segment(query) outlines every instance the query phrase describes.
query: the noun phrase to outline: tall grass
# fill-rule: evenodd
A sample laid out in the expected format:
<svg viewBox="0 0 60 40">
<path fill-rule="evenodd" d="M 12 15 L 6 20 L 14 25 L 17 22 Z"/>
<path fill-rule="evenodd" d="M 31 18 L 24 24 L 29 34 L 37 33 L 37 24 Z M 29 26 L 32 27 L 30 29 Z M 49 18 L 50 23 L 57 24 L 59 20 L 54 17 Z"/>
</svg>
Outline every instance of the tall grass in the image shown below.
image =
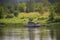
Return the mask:
<svg viewBox="0 0 60 40">
<path fill-rule="evenodd" d="M 39 20 L 44 23 L 45 23 L 45 22 L 48 18 L 49 13 L 48 15 L 48 13 L 44 13 L 44 15 L 39 14 L 41 13 L 35 12 L 32 12 L 28 13 L 18 13 L 20 14 L 16 17 L 10 18 L 5 19 L 7 18 L 1 19 L 0 18 L 0 23 L 27 23 L 29 20 L 30 17 L 33 21 L 34 22 L 38 20 L 38 18 L 41 18 L 39 19 L 44 18 L 44 20 Z"/>
</svg>

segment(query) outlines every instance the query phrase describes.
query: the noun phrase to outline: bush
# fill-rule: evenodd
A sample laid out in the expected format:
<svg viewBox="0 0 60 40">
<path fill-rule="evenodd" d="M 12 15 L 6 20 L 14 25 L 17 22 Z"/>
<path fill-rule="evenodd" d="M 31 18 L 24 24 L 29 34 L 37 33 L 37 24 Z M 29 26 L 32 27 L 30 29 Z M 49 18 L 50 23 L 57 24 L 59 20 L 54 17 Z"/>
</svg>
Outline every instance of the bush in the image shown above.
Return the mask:
<svg viewBox="0 0 60 40">
<path fill-rule="evenodd" d="M 60 19 L 55 19 L 55 22 L 60 22 Z"/>
<path fill-rule="evenodd" d="M 58 3 L 60 2 L 56 3 L 55 7 L 55 11 L 56 13 L 60 13 L 60 3 Z"/>
<path fill-rule="evenodd" d="M 0 10 L 0 19 L 4 17 L 2 17 L 2 12 Z"/>
<path fill-rule="evenodd" d="M 4 25 L 6 23 L 0 23 L 0 25 Z"/>
<path fill-rule="evenodd" d="M 18 3 L 18 5 L 17 6 L 19 11 L 21 12 L 25 12 L 26 10 L 26 3 Z"/>
<path fill-rule="evenodd" d="M 13 18 L 13 16 L 11 15 L 7 15 L 6 18 Z"/>
<path fill-rule="evenodd" d="M 18 16 L 18 12 L 15 12 L 14 15 L 16 18 Z"/>
<path fill-rule="evenodd" d="M 9 11 L 9 15 L 10 14 L 14 12 L 11 8 Z"/>
<path fill-rule="evenodd" d="M 53 9 L 51 9 L 50 12 L 49 19 L 47 20 L 53 22 L 54 20 L 54 18 L 55 14 Z"/>
<path fill-rule="evenodd" d="M 6 7 L 9 9 L 11 9 L 11 6 Z"/>
<path fill-rule="evenodd" d="M 17 7 L 15 7 L 15 10 L 17 10 Z"/>
<path fill-rule="evenodd" d="M 24 12 L 24 8 L 22 7 L 20 7 L 19 10 L 20 12 Z"/>
<path fill-rule="evenodd" d="M 29 13 L 30 12 L 28 8 L 26 9 L 26 13 Z"/>
<path fill-rule="evenodd" d="M 14 10 L 18 10 L 16 9 L 18 8 L 16 4 L 14 7 Z"/>
</svg>

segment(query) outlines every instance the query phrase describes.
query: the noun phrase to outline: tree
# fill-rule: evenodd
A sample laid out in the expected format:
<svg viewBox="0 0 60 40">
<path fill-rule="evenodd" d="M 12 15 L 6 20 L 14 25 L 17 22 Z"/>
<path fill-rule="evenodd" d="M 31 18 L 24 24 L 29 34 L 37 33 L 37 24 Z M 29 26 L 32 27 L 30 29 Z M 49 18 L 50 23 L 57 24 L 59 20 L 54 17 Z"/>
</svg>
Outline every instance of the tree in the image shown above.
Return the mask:
<svg viewBox="0 0 60 40">
<path fill-rule="evenodd" d="M 54 17 L 55 13 L 54 6 L 51 6 L 50 9 L 49 21 L 48 19 L 49 22 L 54 22 Z"/>
<path fill-rule="evenodd" d="M 55 11 L 56 13 L 60 13 L 60 2 L 59 2 L 55 4 Z"/>
<path fill-rule="evenodd" d="M 0 7 L 0 19 L 3 18 L 2 15 L 2 7 Z"/>
<path fill-rule="evenodd" d="M 29 0 L 29 2 L 27 2 L 27 12 L 29 10 L 31 12 L 35 11 L 34 10 L 34 6 L 35 0 Z"/>
<path fill-rule="evenodd" d="M 55 7 L 55 11 L 56 13 L 60 13 L 60 0 L 50 0 L 48 1 L 52 4 L 51 5 L 53 4 Z"/>
<path fill-rule="evenodd" d="M 0 20 L 2 17 L 2 12 L 0 10 Z"/>
</svg>

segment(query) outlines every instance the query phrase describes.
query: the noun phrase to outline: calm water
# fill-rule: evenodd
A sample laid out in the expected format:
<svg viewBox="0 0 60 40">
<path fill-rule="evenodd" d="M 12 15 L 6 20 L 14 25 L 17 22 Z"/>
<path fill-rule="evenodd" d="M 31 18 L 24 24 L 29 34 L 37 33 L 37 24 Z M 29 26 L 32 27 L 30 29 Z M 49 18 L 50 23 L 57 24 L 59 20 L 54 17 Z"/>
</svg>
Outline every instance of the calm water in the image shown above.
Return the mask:
<svg viewBox="0 0 60 40">
<path fill-rule="evenodd" d="M 60 34 L 59 31 L 47 29 L 45 28 L 37 28 L 29 30 L 28 28 L 22 28 L 24 29 L 17 28 L 11 29 L 7 28 L 9 29 L 5 29 L 4 34 L 3 36 L 0 36 L 0 40 L 59 40 L 60 35 L 59 37 Z"/>
</svg>

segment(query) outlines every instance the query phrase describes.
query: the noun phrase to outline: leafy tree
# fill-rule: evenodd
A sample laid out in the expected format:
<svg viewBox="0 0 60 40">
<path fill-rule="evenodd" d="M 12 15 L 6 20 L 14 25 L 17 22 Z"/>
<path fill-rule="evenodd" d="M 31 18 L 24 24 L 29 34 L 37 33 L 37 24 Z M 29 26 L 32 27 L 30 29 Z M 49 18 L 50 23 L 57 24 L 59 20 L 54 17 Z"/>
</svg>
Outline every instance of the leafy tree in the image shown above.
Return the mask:
<svg viewBox="0 0 60 40">
<path fill-rule="evenodd" d="M 3 18 L 2 13 L 2 6 L 0 9 L 0 19 Z"/>
<path fill-rule="evenodd" d="M 0 10 L 0 20 L 2 17 L 2 12 Z"/>
<path fill-rule="evenodd" d="M 22 7 L 20 7 L 19 10 L 20 12 L 24 12 L 24 8 Z"/>
<path fill-rule="evenodd" d="M 53 4 L 55 7 L 55 11 L 56 13 L 60 13 L 60 0 L 50 0 L 48 1 L 52 4 L 51 5 Z"/>
<path fill-rule="evenodd" d="M 33 12 L 35 8 L 34 6 L 35 4 L 35 0 L 30 0 L 27 4 L 27 11 L 30 10 L 28 11 Z"/>
<path fill-rule="evenodd" d="M 27 11 L 26 10 L 26 3 L 19 3 L 17 4 L 18 8 L 17 7 L 18 11 L 23 12 Z"/>
<path fill-rule="evenodd" d="M 47 21 L 52 22 L 54 21 L 54 17 L 55 13 L 54 6 L 52 6 L 50 7 L 50 11 L 49 20 Z"/>
<path fill-rule="evenodd" d="M 56 13 L 60 13 L 60 2 L 56 2 L 58 3 L 55 3 L 55 11 Z"/>
</svg>

